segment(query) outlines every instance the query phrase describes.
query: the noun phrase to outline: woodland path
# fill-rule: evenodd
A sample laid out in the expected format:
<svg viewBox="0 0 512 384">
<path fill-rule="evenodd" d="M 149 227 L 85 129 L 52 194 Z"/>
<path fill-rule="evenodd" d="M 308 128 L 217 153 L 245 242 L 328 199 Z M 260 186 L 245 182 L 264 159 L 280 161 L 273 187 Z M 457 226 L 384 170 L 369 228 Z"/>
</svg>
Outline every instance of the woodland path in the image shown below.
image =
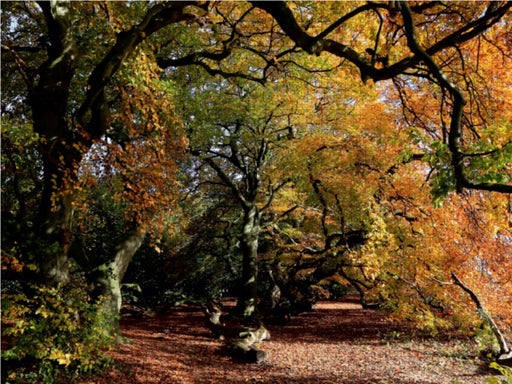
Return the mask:
<svg viewBox="0 0 512 384">
<path fill-rule="evenodd" d="M 227 356 L 223 342 L 212 337 L 199 306 L 185 306 L 174 308 L 165 313 L 141 318 L 125 318 L 120 322 L 123 335 L 136 343 L 122 345 L 120 349 L 109 352 L 117 364 L 94 382 L 98 384 L 114 383 L 125 384 L 139 383 L 143 384 L 258 383 L 287 383 L 291 384 L 308 383 L 352 383 L 356 384 L 385 383 L 482 383 L 491 373 L 467 356 L 467 349 L 460 340 L 428 341 L 419 342 L 408 339 L 406 329 L 377 311 L 362 309 L 354 297 L 348 297 L 339 302 L 323 302 L 316 305 L 314 311 L 294 317 L 287 326 L 268 326 L 272 339 L 262 343 L 261 348 L 269 353 L 268 359 L 262 364 L 247 364 Z"/>
</svg>

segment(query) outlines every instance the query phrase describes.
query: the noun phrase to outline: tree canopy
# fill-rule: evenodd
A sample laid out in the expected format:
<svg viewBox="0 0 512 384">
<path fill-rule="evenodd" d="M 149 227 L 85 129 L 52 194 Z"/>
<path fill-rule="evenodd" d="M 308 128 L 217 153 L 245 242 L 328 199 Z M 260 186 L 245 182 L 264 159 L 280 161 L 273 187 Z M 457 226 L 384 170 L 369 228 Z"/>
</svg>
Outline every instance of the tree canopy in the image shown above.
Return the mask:
<svg viewBox="0 0 512 384">
<path fill-rule="evenodd" d="M 273 312 L 293 316 L 341 285 L 359 291 L 363 305 L 383 307 L 433 333 L 449 327 L 470 328 L 478 312 L 497 319 L 500 326 L 511 330 L 512 178 L 512 15 L 510 2 L 357 2 L 229 2 L 178 1 L 168 2 L 5 2 L 2 9 L 2 274 L 18 293 L 76 284 L 98 303 L 95 309 L 107 316 L 102 327 L 114 334 L 121 302 L 121 282 L 126 273 L 143 286 L 149 275 L 137 255 L 159 265 L 166 278 L 207 300 L 226 292 L 238 294 L 238 314 L 256 316 L 261 297 L 271 297 Z M 208 276 L 223 281 L 195 291 L 186 276 Z M 27 303 L 25 313 L 9 309 L 12 319 L 43 316 Z M 68 364 L 71 360 L 53 349 L 45 357 Z M 5 296 L 5 303 L 15 303 L 19 296 Z M 24 332 L 10 330 L 17 338 Z M 500 353 L 511 352 L 504 344 Z"/>
</svg>

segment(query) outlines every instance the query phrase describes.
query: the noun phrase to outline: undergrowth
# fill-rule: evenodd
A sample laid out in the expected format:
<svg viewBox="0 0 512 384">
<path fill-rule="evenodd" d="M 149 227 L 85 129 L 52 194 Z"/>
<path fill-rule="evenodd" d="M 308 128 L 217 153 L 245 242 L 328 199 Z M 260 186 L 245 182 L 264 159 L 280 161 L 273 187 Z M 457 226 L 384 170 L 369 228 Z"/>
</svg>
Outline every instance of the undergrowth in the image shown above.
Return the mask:
<svg viewBox="0 0 512 384">
<path fill-rule="evenodd" d="M 87 286 L 83 276 L 75 276 L 69 282 L 52 285 L 31 285 L 2 295 L 2 335 L 7 346 L 2 348 L 2 380 L 5 384 L 24 383 L 70 383 L 77 377 L 100 372 L 112 364 L 112 360 L 103 354 L 102 350 L 113 345 L 116 337 L 108 332 L 109 319 L 99 313 L 97 309 L 101 302 L 93 302 L 87 293 Z"/>
</svg>

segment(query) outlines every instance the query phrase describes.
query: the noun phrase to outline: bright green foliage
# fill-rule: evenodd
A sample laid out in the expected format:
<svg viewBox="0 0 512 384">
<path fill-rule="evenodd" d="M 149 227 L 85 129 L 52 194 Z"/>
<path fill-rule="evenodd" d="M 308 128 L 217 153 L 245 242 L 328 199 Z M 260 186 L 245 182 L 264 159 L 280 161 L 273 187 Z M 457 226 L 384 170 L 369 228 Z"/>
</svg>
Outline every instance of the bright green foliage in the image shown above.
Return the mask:
<svg viewBox="0 0 512 384">
<path fill-rule="evenodd" d="M 498 363 L 494 362 L 490 364 L 490 368 L 492 368 L 498 370 L 505 378 L 501 380 L 495 376 L 484 379 L 486 383 L 495 384 L 511 384 L 512 382 L 512 368 L 500 365 Z"/>
<path fill-rule="evenodd" d="M 3 369 L 7 368 L 6 376 L 9 382 L 19 382 L 24 377 L 24 382 L 45 383 L 55 382 L 53 377 L 63 372 L 72 375 L 78 372 L 89 373 L 104 366 L 109 360 L 99 351 L 112 343 L 113 339 L 105 333 L 103 324 L 107 319 L 99 318 L 95 306 L 87 294 L 85 280 L 79 276 L 66 283 L 61 283 L 55 286 L 30 286 L 25 293 L 20 290 L 2 295 L 3 337 L 7 339 L 10 347 L 2 351 Z M 35 371 L 28 374 L 8 369 L 9 362 L 24 361 L 33 366 Z"/>
</svg>

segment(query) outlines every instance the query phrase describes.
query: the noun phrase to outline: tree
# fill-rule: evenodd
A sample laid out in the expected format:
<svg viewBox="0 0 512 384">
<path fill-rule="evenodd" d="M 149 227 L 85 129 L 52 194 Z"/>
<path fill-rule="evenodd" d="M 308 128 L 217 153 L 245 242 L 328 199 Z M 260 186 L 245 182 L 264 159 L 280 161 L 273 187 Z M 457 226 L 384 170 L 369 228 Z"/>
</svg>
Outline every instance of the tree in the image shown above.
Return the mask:
<svg viewBox="0 0 512 384">
<path fill-rule="evenodd" d="M 241 231 L 239 237 L 240 251 L 242 255 L 242 280 L 237 307 L 237 312 L 244 317 L 252 317 L 257 310 L 258 243 L 261 229 L 261 220 L 262 214 L 273 200 L 275 194 L 287 181 L 275 182 L 267 176 L 267 170 L 271 164 L 272 150 L 292 127 L 287 125 L 289 121 L 286 110 L 278 110 L 279 106 L 274 104 L 272 93 L 259 88 L 238 86 L 222 82 L 205 85 L 200 89 L 193 89 L 192 101 L 188 97 L 184 103 L 193 109 L 187 111 L 191 121 L 187 129 L 191 138 L 191 152 L 198 160 L 198 168 L 195 176 L 204 183 L 220 184 L 229 190 L 241 212 Z M 211 96 L 219 89 L 223 90 L 222 96 Z M 200 113 L 207 110 L 204 105 L 208 105 L 208 113 Z"/>
<path fill-rule="evenodd" d="M 485 34 L 493 28 L 502 37 L 508 21 L 502 19 L 510 16 L 509 10 L 512 5 L 508 2 L 500 3 L 470 5 L 466 4 L 461 7 L 453 3 L 446 6 L 434 3 L 411 6 L 405 0 L 383 4 L 377 3 L 361 5 L 341 16 L 336 12 L 332 12 L 338 19 L 331 21 L 312 19 L 321 26 L 315 26 L 321 31 L 314 35 L 309 34 L 297 21 L 291 7 L 284 3 L 264 3 L 254 2 L 253 5 L 266 11 L 277 21 L 285 34 L 291 38 L 296 45 L 308 53 L 318 55 L 325 51 L 346 60 L 358 68 L 363 81 L 370 79 L 376 82 L 389 79 L 395 79 L 405 74 L 423 79 L 425 84 L 435 84 L 445 97 L 446 102 L 445 107 L 450 120 L 446 122 L 444 141 L 450 154 L 449 165 L 452 171 L 450 179 L 453 188 L 460 192 L 463 188 L 488 190 L 506 193 L 512 192 L 512 187 L 498 179 L 491 173 L 483 181 L 471 179 L 466 170 L 469 158 L 481 158 L 489 153 L 465 153 L 463 131 L 472 129 L 473 119 L 465 117 L 464 109 L 468 101 L 464 93 L 475 95 L 470 82 L 465 82 L 466 89 L 461 88 L 454 79 L 449 79 L 443 67 L 451 68 L 452 64 L 459 64 L 463 69 L 454 73 L 464 73 L 465 58 L 455 63 L 451 62 L 439 64 L 436 60 L 436 56 L 440 56 L 453 49 L 460 51 L 463 44 Z M 360 39 L 365 44 L 370 45 L 371 58 L 359 51 L 360 41 L 354 41 L 354 46 L 347 45 L 326 36 L 337 34 L 343 36 L 339 31 L 350 28 L 352 22 L 367 14 L 376 15 L 378 28 L 374 38 Z M 377 61 L 380 48 L 388 58 L 385 65 L 379 67 Z M 500 47 L 503 41 L 499 38 L 488 43 Z M 448 15 L 453 11 L 459 12 L 459 18 L 453 19 Z M 502 60 L 508 60 L 503 50 L 501 52 Z M 474 105 L 475 98 L 470 98 L 469 105 Z M 434 17 L 442 17 L 443 23 L 438 19 L 433 23 Z M 386 40 L 381 44 L 381 35 Z M 332 23 L 323 28 L 322 24 Z M 419 20 L 425 21 L 421 26 Z M 499 146 L 495 151 L 500 152 Z M 503 166 L 501 170 L 506 172 Z"/>
<path fill-rule="evenodd" d="M 385 307 L 402 319 L 410 320 L 425 331 L 436 333 L 441 329 L 453 327 L 470 329 L 482 321 L 461 290 L 449 288 L 443 282 L 450 280 L 452 272 L 464 276 L 461 281 L 469 281 L 492 308 L 491 313 L 497 316 L 502 327 L 509 330 L 508 293 L 510 286 L 510 235 L 508 199 L 505 195 L 492 196 L 490 192 L 451 194 L 438 206 L 433 205 L 425 179 L 426 170 L 417 157 L 409 158 L 406 163 L 400 163 L 398 154 L 404 150 L 399 125 L 381 123 L 391 120 L 385 111 L 373 106 L 375 113 L 368 122 L 364 115 L 368 103 L 330 132 L 318 132 L 292 144 L 283 157 L 281 168 L 294 175 L 295 183 L 287 188 L 286 194 L 277 197 L 271 209 L 277 213 L 294 209 L 295 217 L 274 225 L 267 235 L 272 244 L 266 257 L 275 259 L 273 274 L 281 293 L 282 311 L 302 311 L 314 302 L 321 286 L 328 286 L 332 281 L 349 283 L 361 294 L 362 305 L 376 304 Z M 354 120 L 356 129 L 351 130 L 350 119 Z"/>
<path fill-rule="evenodd" d="M 190 173 L 198 183 L 221 185 L 229 190 L 241 211 L 240 250 L 243 256 L 242 285 L 236 311 L 246 317 L 250 317 L 256 310 L 258 279 L 258 246 L 261 230 L 267 225 L 261 222 L 264 213 L 278 192 L 290 180 L 274 170 L 276 166 L 276 154 L 294 140 L 300 138 L 316 125 L 329 124 L 329 119 L 335 119 L 333 110 L 330 116 L 321 116 L 316 112 L 341 93 L 340 87 L 331 85 L 332 79 L 340 80 L 341 76 L 346 75 L 343 71 L 336 72 L 337 63 L 322 59 L 312 60 L 304 55 L 288 63 L 290 69 L 283 69 L 283 78 L 279 79 L 268 73 L 268 87 L 262 88 L 254 78 L 252 82 L 244 78 L 236 80 L 229 78 L 213 79 L 200 72 L 196 72 L 188 68 L 186 74 L 178 69 L 175 74 L 168 69 L 167 75 L 182 85 L 181 110 L 190 142 L 190 153 L 196 157 L 195 170 Z M 269 40 L 268 44 L 272 51 L 273 40 Z M 269 38 L 257 36 L 266 43 Z M 243 44 L 240 49 L 250 49 Z M 250 68 L 253 63 L 243 63 Z M 347 91 L 347 99 L 353 96 Z M 173 61 L 175 65 L 184 63 Z M 311 66 L 306 70 L 306 62 Z"/>
<path fill-rule="evenodd" d="M 277 205 L 271 208 L 278 211 L 293 212 L 296 222 L 290 227 L 286 221 L 273 227 L 270 233 L 280 239 L 276 244 L 276 258 L 285 269 L 283 273 L 292 275 L 285 277 L 280 287 L 288 308 L 293 313 L 296 306 L 305 308 L 316 300 L 315 296 L 303 297 L 308 290 L 337 275 L 360 292 L 363 305 L 367 306 L 366 293 L 373 284 L 367 278 L 379 272 L 382 261 L 371 248 L 381 244 L 386 244 L 388 239 L 380 213 L 380 191 L 390 169 L 394 169 L 400 148 L 399 133 L 395 132 L 392 124 L 388 124 L 389 116 L 377 100 L 377 93 L 367 92 L 351 99 L 353 106 L 342 113 L 335 105 L 326 107 L 322 114 L 330 116 L 335 109 L 337 118 L 326 127 L 319 126 L 308 135 L 292 144 L 285 150 L 278 168 L 290 173 L 295 185 L 282 197 L 276 199 Z M 368 107 L 374 112 L 370 115 L 366 113 Z M 275 275 L 282 275 L 283 271 L 276 270 Z"/>
<path fill-rule="evenodd" d="M 38 136 L 37 148 L 44 164 L 39 214 L 32 230 L 38 238 L 42 248 L 44 244 L 58 244 L 59 250 L 51 255 L 40 255 L 38 262 L 49 281 L 65 281 L 68 277 L 68 253 L 73 242 L 72 214 L 79 174 L 78 169 L 88 151 L 96 141 L 109 135 L 112 116 L 112 108 L 117 95 L 123 96 L 111 84 L 123 62 L 136 51 L 137 46 L 150 34 L 168 24 L 185 20 L 190 16 L 183 13 L 184 4 L 133 7 L 129 11 L 133 12 L 129 17 L 142 14 L 141 22 L 114 36 L 115 29 L 88 23 L 87 16 L 103 13 L 121 26 L 123 21 L 115 19 L 114 10 L 108 6 L 100 7 L 95 5 L 41 2 L 37 5 L 21 3 L 8 3 L 4 9 L 5 13 L 4 34 L 2 45 L 3 55 L 7 57 L 3 73 L 7 71 L 16 74 L 25 84 L 27 92 L 26 102 L 30 109 L 24 111 L 20 103 L 24 92 L 19 88 L 9 88 L 7 92 L 14 97 L 9 102 L 3 105 L 7 111 L 12 110 L 22 114 L 24 120 L 32 122 L 34 131 Z M 95 27 L 99 30 L 103 29 L 106 45 L 97 46 L 89 38 Z M 98 63 L 88 56 L 92 51 L 103 57 Z M 88 27 L 80 34 L 76 26 L 81 24 Z M 45 36 L 38 41 L 34 38 L 33 31 Z M 15 46 L 15 41 L 24 45 Z M 21 86 L 19 81 L 13 86 Z M 87 47 L 91 42 L 94 48 Z M 110 94 L 105 95 L 108 87 Z"/>
<path fill-rule="evenodd" d="M 2 71 L 3 83 L 2 124 L 9 131 L 7 146 L 2 149 L 9 173 L 1 180 L 9 194 L 9 222 L 26 230 L 4 242 L 12 254 L 36 261 L 47 284 L 68 280 L 70 258 L 79 258 L 73 210 L 86 207 L 87 188 L 100 180 L 118 180 L 111 184 L 119 202 L 124 202 L 128 237 L 120 239 L 119 250 L 109 262 L 117 281 L 107 281 L 113 297 L 127 265 L 146 231 L 161 233 L 170 221 L 156 216 L 176 206 L 175 160 L 187 146 L 181 127 L 194 129 L 190 147 L 214 172 L 216 177 L 231 189 L 244 212 L 246 231 L 241 243 L 253 262 L 262 214 L 286 180 L 274 167 L 264 172 L 271 150 L 279 147 L 285 133 L 301 140 L 309 130 L 329 129 L 341 111 L 350 107 L 353 100 L 345 95 L 336 108 L 325 108 L 340 102 L 339 89 L 357 92 L 366 85 L 389 113 L 382 116 L 410 134 L 402 154 L 388 153 L 418 167 L 421 177 L 429 179 L 438 203 L 452 191 L 459 193 L 470 191 L 511 193 L 510 74 L 504 70 L 510 66 L 510 2 L 384 3 L 330 2 L 255 2 L 75 3 L 53 2 L 2 2 Z M 389 223 L 389 211 L 380 194 L 392 193 L 383 182 L 405 171 L 394 161 L 362 162 L 344 175 L 357 178 L 366 169 L 365 190 L 355 200 L 368 203 L 367 215 L 353 216 L 352 229 L 380 232 L 367 223 L 378 219 L 386 233 L 400 232 L 413 220 L 408 215 Z M 314 170 L 305 182 L 320 214 L 317 221 L 327 249 L 331 238 L 329 214 L 347 210 L 336 202 L 335 177 L 328 188 L 318 183 Z M 354 138 L 342 131 L 324 139 L 310 158 L 332 153 L 331 140 L 342 148 Z M 185 103 L 196 95 L 211 95 L 222 91 L 232 110 L 215 97 L 191 112 Z M 497 248 L 504 247 L 510 238 L 501 215 L 497 221 L 500 234 L 494 233 Z M 436 215 L 447 222 L 456 209 L 424 214 L 423 203 L 414 218 L 427 220 Z M 20 152 L 32 156 L 27 161 L 42 172 L 20 172 Z M 254 267 L 246 275 L 248 304 L 252 309 Z M 226 111 L 213 115 L 215 124 L 196 125 L 207 120 L 208 107 L 218 105 Z M 368 143 L 362 136 L 356 139 L 365 160 L 373 160 Z M 503 196 L 474 193 L 471 205 L 490 195 L 503 207 Z M 191 68 L 216 80 L 201 86 Z M 370 242 L 365 247 L 393 247 L 393 242 Z M 172 82 L 173 78 L 190 93 L 184 98 Z M 404 239 L 419 241 L 414 226 Z M 388 257 L 376 264 L 376 270 L 387 263 L 397 268 Z M 396 280 L 406 284 L 412 280 L 394 272 Z M 307 92 L 299 83 L 307 84 L 321 91 Z M 421 186 L 413 170 L 410 185 Z M 250 108 L 237 98 L 241 98 L 256 103 Z M 372 110 L 362 115 L 371 123 Z M 390 146 L 396 138 L 384 136 Z M 371 128 L 368 137 L 379 138 Z M 288 116 L 301 116 L 290 123 Z M 242 111 L 241 120 L 232 118 Z M 266 84 L 265 90 L 254 85 Z"/>
<path fill-rule="evenodd" d="M 227 77 L 240 77 L 261 82 L 273 75 L 280 65 L 288 68 L 296 64 L 293 59 L 299 50 L 320 55 L 324 51 L 348 61 L 360 70 L 362 78 L 377 81 L 396 78 L 412 69 L 413 77 L 424 78 L 426 84 L 434 83 L 448 96 L 450 120 L 446 137 L 455 188 L 480 188 L 507 192 L 510 187 L 500 182 L 470 180 L 464 172 L 464 159 L 481 158 L 484 154 L 464 153 L 460 143 L 465 121 L 460 114 L 466 101 L 460 87 L 443 75 L 443 69 L 433 58 L 474 39 L 488 31 L 504 29 L 503 17 L 508 16 L 509 3 L 429 5 L 421 4 L 411 7 L 406 2 L 361 5 L 333 4 L 323 6 L 306 4 L 302 7 L 286 3 L 218 4 L 212 8 L 196 3 L 138 4 L 132 8 L 121 5 L 75 5 L 41 2 L 38 7 L 28 4 L 6 6 L 5 36 L 2 51 L 7 58 L 5 70 L 18 76 L 16 85 L 25 84 L 35 132 L 39 134 L 45 173 L 38 222 L 43 223 L 39 232 L 59 244 L 62 251 L 42 264 L 46 275 L 55 280 L 66 279 L 65 261 L 72 238 L 69 227 L 74 193 L 56 193 L 63 190 L 70 191 L 69 180 L 76 179 L 76 170 L 87 150 L 94 141 L 109 133 L 108 120 L 117 93 L 109 84 L 127 59 L 145 39 L 150 39 L 159 53 L 157 62 L 163 68 L 185 65 L 199 65 L 211 74 Z M 87 39 L 94 28 L 103 29 L 107 44 L 86 51 L 97 52 L 102 59 L 96 63 L 79 55 L 77 48 L 86 48 Z M 367 15 L 376 22 L 367 29 L 359 28 L 362 38 L 351 47 L 327 36 L 341 35 L 353 28 L 353 24 Z M 165 40 L 161 30 L 192 21 L 205 24 L 195 42 L 187 37 L 191 29 L 188 25 L 175 28 L 183 33 L 177 39 Z M 114 26 L 110 28 L 87 21 L 85 16 L 88 11 L 96 19 L 100 13 L 112 21 Z M 445 23 L 446 29 L 431 29 L 433 15 L 438 15 Z M 41 27 L 48 41 L 36 41 L 31 31 Z M 381 45 L 388 50 L 388 66 L 383 66 L 379 59 Z M 81 100 L 70 99 L 71 91 L 80 90 L 88 89 Z M 316 13 L 328 10 L 331 20 L 315 18 Z M 425 49 L 419 45 L 427 34 L 432 42 Z M 74 31 L 81 22 L 90 27 L 80 34 Z M 499 34 L 492 43 L 499 47 L 505 42 Z M 452 11 L 460 13 L 460 19 L 447 20 Z M 259 9 L 264 10 L 278 23 L 282 31 L 263 13 Z M 205 49 L 214 40 L 223 47 Z M 368 58 L 367 45 L 373 46 L 373 54 Z M 225 63 L 236 67 L 238 62 L 238 69 L 224 69 Z M 415 24 L 421 17 L 426 21 L 419 27 Z M 301 27 L 309 21 L 309 33 Z M 134 17 L 142 21 L 129 25 Z M 7 94 L 17 93 L 15 86 Z M 239 67 L 242 60 L 252 60 Z M 16 103 L 12 103 L 5 108 L 12 109 Z M 260 21 L 257 28 L 251 22 Z M 280 33 L 290 37 L 288 42 Z M 304 20 L 296 20 L 299 13 Z M 84 6 L 87 12 L 78 12 Z M 24 45 L 14 44 L 16 39 Z"/>
</svg>

